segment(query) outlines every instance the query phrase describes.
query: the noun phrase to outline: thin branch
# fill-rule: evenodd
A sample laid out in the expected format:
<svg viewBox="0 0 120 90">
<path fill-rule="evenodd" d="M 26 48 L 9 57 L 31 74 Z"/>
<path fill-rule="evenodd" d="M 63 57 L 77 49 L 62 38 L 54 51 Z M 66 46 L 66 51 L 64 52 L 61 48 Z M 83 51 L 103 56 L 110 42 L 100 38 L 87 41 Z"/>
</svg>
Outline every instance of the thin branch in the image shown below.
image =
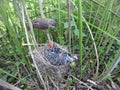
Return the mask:
<svg viewBox="0 0 120 90">
<path fill-rule="evenodd" d="M 22 46 L 30 46 L 28 45 L 33 46 L 35 45 L 33 44 L 31 44 L 23 43 Z M 36 45 L 42 46 L 46 45 L 44 44 L 38 44 Z"/>
<path fill-rule="evenodd" d="M 96 81 L 98 83 L 102 82 L 105 78 L 106 80 L 106 76 L 107 78 L 113 71 L 117 66 L 120 61 L 120 55 L 119 53 L 116 59 L 109 69 L 107 71 L 103 77 Z"/>
<path fill-rule="evenodd" d="M 22 19 L 23 19 L 22 21 L 24 22 L 22 22 L 23 23 L 23 26 L 25 30 L 26 38 L 27 39 L 27 43 L 30 44 L 30 41 L 29 41 L 29 36 L 28 36 L 27 28 L 26 28 L 26 24 L 25 24 L 25 15 L 24 15 L 24 10 L 27 17 L 30 26 L 31 31 L 33 31 L 32 23 L 31 22 L 28 14 L 27 11 L 24 0 L 23 1 L 24 3 L 22 3 L 23 4 L 23 7 L 22 7 L 22 16 L 24 17 Z M 34 64 L 38 75 L 38 74 L 39 78 L 41 80 L 44 87 L 44 90 L 46 90 L 46 87 L 43 79 L 41 74 L 39 70 L 32 51 L 31 46 L 28 46 L 30 52 L 30 55 L 31 55 Z M 36 42 L 33 42 L 36 43 Z M 34 37 L 34 36 L 33 36 Z M 34 40 L 35 41 L 35 40 Z"/>
<path fill-rule="evenodd" d="M 71 76 L 81 84 L 82 84 L 88 88 L 88 90 L 94 90 L 94 89 L 90 87 L 90 86 L 85 83 L 81 81 L 77 78 L 72 75 Z"/>
<path fill-rule="evenodd" d="M 30 29 L 30 30 L 32 34 L 33 43 L 34 43 L 36 48 L 38 48 L 37 44 L 33 30 L 33 25 L 28 14 L 28 13 L 27 9 L 25 5 L 25 1 L 23 0 L 23 5 L 24 9 L 28 22 Z"/>
<path fill-rule="evenodd" d="M 39 4 L 40 10 L 41 18 L 45 18 L 45 17 L 42 6 L 43 0 L 39 0 Z"/>
<path fill-rule="evenodd" d="M 70 0 L 67 0 L 67 4 L 68 12 L 68 28 L 69 40 L 68 38 L 69 42 L 69 52 L 71 52 L 71 4 Z"/>
<path fill-rule="evenodd" d="M 20 7 L 17 2 L 18 1 L 14 0 L 15 9 L 16 9 L 18 16 L 20 20 L 21 25 L 24 26 L 23 23 L 24 25 L 23 21 L 23 18 L 21 12 L 19 11 L 21 11 Z M 24 67 L 28 74 L 29 74 L 29 73 L 24 64 L 23 65 Z M 39 87 L 36 82 L 36 86 L 39 90 Z M 30 75 L 31 79 L 33 78 L 31 77 Z M 23 12 L 24 12 L 24 11 L 23 10 Z M 33 79 L 33 81 L 34 81 L 34 80 Z"/>
<path fill-rule="evenodd" d="M 49 75 L 49 78 L 53 84 L 56 88 L 58 90 L 60 90 L 58 86 L 56 84 Z"/>
<path fill-rule="evenodd" d="M 23 90 L 19 88 L 14 86 L 14 85 L 11 84 L 0 79 L 0 87 L 3 87 L 4 89 L 5 90 Z M 3 90 L 2 88 L 1 90 Z"/>
<path fill-rule="evenodd" d="M 15 1 L 17 0 L 14 0 L 14 4 L 17 11 L 17 13 L 21 23 L 22 25 L 22 15 L 21 15 L 19 6 L 17 2 Z"/>
<path fill-rule="evenodd" d="M 95 77 L 96 78 L 98 74 L 99 66 L 99 60 L 97 48 L 95 42 L 93 35 L 89 26 L 84 17 L 82 16 L 83 19 L 86 25 L 91 36 L 91 38 L 93 42 L 95 51 L 97 64 Z"/>
<path fill-rule="evenodd" d="M 97 83 L 89 79 L 86 81 L 94 85 L 97 85 Z"/>
</svg>

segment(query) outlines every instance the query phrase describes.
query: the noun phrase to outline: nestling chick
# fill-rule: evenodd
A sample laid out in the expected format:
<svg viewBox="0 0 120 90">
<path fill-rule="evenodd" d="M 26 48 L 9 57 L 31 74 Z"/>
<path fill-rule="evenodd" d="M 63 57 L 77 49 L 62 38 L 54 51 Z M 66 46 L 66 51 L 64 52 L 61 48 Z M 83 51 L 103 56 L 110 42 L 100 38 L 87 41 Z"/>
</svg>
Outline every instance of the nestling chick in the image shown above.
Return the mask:
<svg viewBox="0 0 120 90">
<path fill-rule="evenodd" d="M 45 46 L 44 51 L 44 57 L 47 58 L 48 61 L 52 64 L 57 66 L 62 65 L 64 65 L 70 62 L 72 62 L 78 59 L 76 55 L 73 55 L 66 51 L 57 46 L 54 42 L 53 44 L 53 48 L 49 48 L 49 45 Z"/>
</svg>

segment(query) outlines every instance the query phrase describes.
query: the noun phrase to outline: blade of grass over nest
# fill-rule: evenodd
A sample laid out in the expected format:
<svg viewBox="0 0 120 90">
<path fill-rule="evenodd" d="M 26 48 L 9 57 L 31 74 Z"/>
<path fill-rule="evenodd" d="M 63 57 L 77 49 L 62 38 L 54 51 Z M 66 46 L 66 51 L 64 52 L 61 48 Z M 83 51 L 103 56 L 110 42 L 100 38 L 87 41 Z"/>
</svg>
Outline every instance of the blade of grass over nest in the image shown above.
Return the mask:
<svg viewBox="0 0 120 90">
<path fill-rule="evenodd" d="M 83 54 L 82 47 L 82 28 L 83 30 L 82 23 L 82 0 L 79 0 L 77 1 L 78 5 L 78 22 L 79 36 L 79 43 L 80 55 L 79 53 L 80 57 L 80 76 L 82 79 L 82 61 L 83 63 L 82 58 Z"/>
</svg>

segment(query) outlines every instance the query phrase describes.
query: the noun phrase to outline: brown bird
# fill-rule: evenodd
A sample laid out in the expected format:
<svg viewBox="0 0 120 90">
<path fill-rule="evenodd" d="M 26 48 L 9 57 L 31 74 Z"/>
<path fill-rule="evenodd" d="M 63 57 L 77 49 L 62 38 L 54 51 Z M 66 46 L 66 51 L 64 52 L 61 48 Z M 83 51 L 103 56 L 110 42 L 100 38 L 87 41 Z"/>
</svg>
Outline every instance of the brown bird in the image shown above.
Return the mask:
<svg viewBox="0 0 120 90">
<path fill-rule="evenodd" d="M 50 38 L 50 34 L 49 36 L 48 29 L 50 28 L 54 29 L 56 26 L 56 21 L 54 19 L 46 18 L 38 18 L 34 20 L 33 21 L 33 28 L 41 29 L 46 32 L 49 43 L 49 47 L 52 48 L 53 47 L 53 43 L 51 39 Z"/>
<path fill-rule="evenodd" d="M 33 28 L 41 29 L 46 30 L 49 28 L 53 28 L 53 30 L 56 26 L 56 21 L 54 19 L 46 18 L 40 18 L 33 20 Z"/>
</svg>

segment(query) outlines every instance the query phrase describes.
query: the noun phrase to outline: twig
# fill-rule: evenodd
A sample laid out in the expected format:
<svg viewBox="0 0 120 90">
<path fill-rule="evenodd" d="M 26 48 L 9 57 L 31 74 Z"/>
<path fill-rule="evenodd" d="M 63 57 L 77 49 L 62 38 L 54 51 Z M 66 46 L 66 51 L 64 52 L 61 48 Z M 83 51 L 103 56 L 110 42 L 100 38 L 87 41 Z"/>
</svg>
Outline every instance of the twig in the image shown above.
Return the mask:
<svg viewBox="0 0 120 90">
<path fill-rule="evenodd" d="M 33 39 L 33 43 L 35 43 L 35 48 L 36 50 L 36 46 L 37 46 L 34 34 L 32 24 L 30 19 L 25 5 L 25 1 L 23 0 L 23 6 L 24 11 L 23 10 L 22 13 L 23 19 L 23 23 L 25 31 L 27 42 L 29 45 L 30 43 L 29 38 L 27 30 L 25 23 L 24 15 L 25 17 L 24 12 L 25 11 L 26 16 L 30 27 L 31 32 L 32 30 Z M 37 73 L 39 77 L 38 77 L 41 81 L 44 87 L 44 90 L 46 90 L 46 86 L 43 79 L 38 67 L 36 62 L 32 51 L 31 46 L 28 46 L 30 53 L 31 56 L 36 69 Z M 40 56 L 40 55 L 39 54 L 39 56 Z"/>
<path fill-rule="evenodd" d="M 23 90 L 19 88 L 14 86 L 14 85 L 11 84 L 0 79 L 0 87 L 2 87 L 6 90 Z M 2 88 L 2 90 L 3 90 L 3 89 Z"/>
<path fill-rule="evenodd" d="M 41 18 L 45 18 L 44 12 L 43 11 L 42 4 L 43 0 L 39 0 L 39 4 L 40 10 Z"/>
<path fill-rule="evenodd" d="M 88 29 L 91 36 L 91 38 L 93 42 L 95 51 L 97 64 L 95 77 L 96 78 L 98 74 L 99 66 L 99 60 L 97 48 L 95 42 L 93 35 L 89 26 L 84 17 L 82 16 L 83 19 Z"/>
<path fill-rule="evenodd" d="M 47 37 L 49 42 L 51 42 L 50 35 L 49 36 L 49 32 L 50 31 L 46 30 Z"/>
<path fill-rule="evenodd" d="M 31 44 L 30 44 L 25 43 L 21 45 L 25 46 L 33 46 L 35 44 Z M 36 45 L 44 46 L 46 44 L 38 44 Z"/>
<path fill-rule="evenodd" d="M 14 0 L 14 4 L 17 11 L 18 16 L 20 20 L 21 25 L 22 23 L 22 15 L 21 15 L 19 6 L 16 0 Z"/>
<path fill-rule="evenodd" d="M 97 85 L 96 82 L 93 81 L 89 79 L 87 81 L 92 84 L 95 85 Z"/>
<path fill-rule="evenodd" d="M 71 76 L 81 84 L 82 84 L 88 88 L 88 90 L 91 89 L 89 90 L 94 90 L 94 89 L 90 87 L 90 86 L 85 83 L 81 81 L 77 78 L 72 75 Z"/>
<path fill-rule="evenodd" d="M 49 78 L 53 84 L 56 88 L 57 90 L 61 90 L 59 88 L 51 78 L 50 76 Z"/>
<path fill-rule="evenodd" d="M 20 22 L 23 26 L 23 24 L 22 21 L 23 23 L 22 14 L 19 12 L 21 11 L 19 6 L 16 1 L 17 0 L 14 0 L 15 9 L 17 10 L 17 13 L 20 20 Z M 23 63 L 23 66 L 28 74 L 29 74 L 28 70 L 27 69 Z M 36 83 L 36 86 L 39 90 L 39 87 L 35 81 L 34 80 L 32 81 Z M 30 78 L 32 79 L 31 75 Z M 18 84 L 20 81 L 19 79 Z M 17 84 L 17 83 L 16 82 L 16 84 Z"/>
<path fill-rule="evenodd" d="M 102 82 L 105 78 L 106 80 L 106 77 L 110 75 L 112 72 L 117 66 L 120 61 L 120 55 L 119 53 L 116 59 L 112 65 L 106 72 L 104 76 L 96 81 L 98 83 Z"/>
<path fill-rule="evenodd" d="M 68 38 L 69 42 L 69 52 L 71 52 L 71 4 L 70 0 L 66 0 L 67 2 L 68 14 L 68 28 L 69 40 Z"/>
</svg>

